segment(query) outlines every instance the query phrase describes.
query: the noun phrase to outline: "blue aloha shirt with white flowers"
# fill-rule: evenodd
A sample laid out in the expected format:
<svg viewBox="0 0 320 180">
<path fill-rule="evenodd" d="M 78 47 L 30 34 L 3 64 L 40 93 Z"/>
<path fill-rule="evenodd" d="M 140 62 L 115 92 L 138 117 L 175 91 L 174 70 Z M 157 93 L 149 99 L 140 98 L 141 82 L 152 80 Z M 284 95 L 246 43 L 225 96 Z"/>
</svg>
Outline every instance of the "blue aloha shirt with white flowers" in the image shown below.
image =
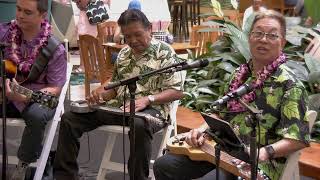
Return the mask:
<svg viewBox="0 0 320 180">
<path fill-rule="evenodd" d="M 301 81 L 296 78 L 294 73 L 284 64 L 279 66 L 277 71 L 275 72 L 266 80 L 262 89 L 256 91 L 257 98 L 249 105 L 256 107 L 261 110 L 263 110 L 263 119 L 260 123 L 260 147 L 262 147 L 276 142 L 284 138 L 297 140 L 308 144 L 310 139 L 308 123 L 306 116 L 308 101 L 307 97 L 308 97 L 307 91 Z M 246 145 L 250 146 L 250 133 L 252 128 L 247 125 L 244 120 L 248 112 L 244 112 L 242 113 L 232 113 L 222 114 L 226 120 L 228 120 L 235 131 Z M 282 173 L 286 159 L 287 158 L 282 157 L 280 158 L 276 158 L 271 161 L 267 161 L 259 164 L 259 169 L 260 169 L 273 180 L 279 179 Z M 250 75 L 246 83 L 251 82 L 254 77 Z M 257 134 L 257 144 L 259 135 Z M 259 133 L 258 127 L 256 132 Z M 233 79 L 234 75 L 230 78 Z"/>
<path fill-rule="evenodd" d="M 114 82 L 146 73 L 165 67 L 169 66 L 180 61 L 172 47 L 166 43 L 155 39 L 152 39 L 149 47 L 144 51 L 140 57 L 135 57 L 133 53 L 131 48 L 128 46 L 122 49 L 119 53 L 118 58 L 115 64 L 113 75 L 111 82 Z M 137 81 L 136 99 L 146 96 L 156 94 L 168 89 L 175 89 L 181 91 L 183 90 L 183 86 L 181 72 L 176 72 L 174 73 L 169 73 L 158 75 L 150 76 L 141 80 Z M 122 106 L 125 88 L 126 87 L 122 86 L 116 89 L 117 95 L 115 99 L 108 102 L 112 105 L 118 107 Z M 170 103 L 165 103 L 167 104 L 152 105 L 152 107 L 160 111 L 163 118 L 167 119 L 170 109 Z M 126 88 L 126 95 L 128 101 L 129 99 L 129 92 Z"/>
</svg>

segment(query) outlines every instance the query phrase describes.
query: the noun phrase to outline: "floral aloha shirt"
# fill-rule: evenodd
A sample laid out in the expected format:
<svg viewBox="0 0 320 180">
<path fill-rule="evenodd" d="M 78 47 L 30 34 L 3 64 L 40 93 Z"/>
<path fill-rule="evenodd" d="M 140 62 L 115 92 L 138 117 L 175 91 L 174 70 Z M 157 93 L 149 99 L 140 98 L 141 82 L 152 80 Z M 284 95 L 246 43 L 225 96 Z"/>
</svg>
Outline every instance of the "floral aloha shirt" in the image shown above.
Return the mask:
<svg viewBox="0 0 320 180">
<path fill-rule="evenodd" d="M 292 139 L 304 142 L 304 143 L 308 144 L 310 139 L 308 124 L 308 122 L 305 115 L 307 110 L 308 96 L 307 92 L 301 81 L 296 78 L 294 73 L 283 63 L 274 74 L 266 80 L 262 89 L 256 92 L 257 98 L 249 105 L 256 107 L 261 110 L 263 110 L 263 120 L 260 122 L 260 148 L 261 147 L 274 143 L 284 138 Z M 224 119 L 228 120 L 235 131 L 243 141 L 249 148 L 250 142 L 250 133 L 252 128 L 247 125 L 244 119 L 247 114 L 248 115 L 247 111 L 242 113 L 228 113 L 223 115 Z M 259 163 L 259 168 L 273 180 L 279 179 L 282 173 L 286 158 L 276 158 L 270 162 L 270 161 Z M 247 82 L 251 81 L 253 78 L 252 76 L 248 78 Z M 258 134 L 259 130 L 257 127 L 257 132 Z M 257 134 L 257 140 L 259 135 Z"/>
<path fill-rule="evenodd" d="M 139 75 L 171 65 L 180 61 L 172 47 L 166 43 L 152 38 L 150 45 L 140 57 L 135 57 L 132 52 L 132 50 L 129 46 L 122 49 L 119 53 L 118 58 L 115 64 L 113 75 L 111 82 L 115 82 L 121 80 Z M 156 94 L 168 89 L 175 89 L 181 91 L 183 90 L 182 77 L 180 72 L 176 72 L 174 73 L 170 73 L 158 75 L 150 76 L 141 80 L 137 81 L 136 99 L 146 96 Z M 122 86 L 116 89 L 117 95 L 113 102 L 111 101 L 112 105 L 120 107 L 123 103 L 123 97 L 125 88 L 126 87 Z M 152 105 L 152 107 L 160 111 L 163 118 L 167 119 L 169 114 L 170 102 L 165 104 L 157 105 Z M 126 99 L 129 100 L 129 92 L 127 87 L 126 90 Z"/>
</svg>

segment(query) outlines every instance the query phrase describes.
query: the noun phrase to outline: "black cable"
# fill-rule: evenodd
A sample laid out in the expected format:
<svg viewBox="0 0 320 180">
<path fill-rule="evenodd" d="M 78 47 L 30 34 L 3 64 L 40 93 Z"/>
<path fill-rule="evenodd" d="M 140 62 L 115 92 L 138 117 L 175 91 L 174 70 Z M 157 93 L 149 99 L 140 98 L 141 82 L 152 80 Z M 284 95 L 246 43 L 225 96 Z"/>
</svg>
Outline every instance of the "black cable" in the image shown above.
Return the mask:
<svg viewBox="0 0 320 180">
<path fill-rule="evenodd" d="M 257 177 L 258 180 L 258 167 L 259 160 L 260 150 L 261 144 L 260 146 L 260 141 L 261 135 L 260 137 L 261 130 L 260 126 L 260 122 L 257 118 L 258 135 L 257 149 L 258 149 L 256 160 L 256 169 L 255 167 L 256 172 L 255 173 L 257 174 L 256 178 Z"/>
<path fill-rule="evenodd" d="M 3 142 L 2 149 L 2 156 L 3 154 L 2 161 L 2 179 L 6 179 L 7 173 L 6 173 L 8 165 L 7 148 L 6 143 L 7 145 L 6 138 L 7 130 L 6 125 L 7 127 L 6 118 L 6 114 L 7 108 L 6 106 L 7 104 L 5 92 L 6 90 L 5 86 L 6 80 L 6 75 L 5 62 L 3 59 L 2 46 L 0 46 L 0 52 L 1 68 L 0 72 L 1 70 L 2 83 L 1 81 L 2 86 L 2 90 L 1 94 L 2 98 L 2 131 L 3 129 L 2 136 L 2 144 Z"/>
<path fill-rule="evenodd" d="M 123 180 L 125 180 L 126 168 L 125 166 L 126 162 L 125 147 L 125 118 L 126 120 L 125 112 L 126 114 L 125 110 L 126 96 L 127 86 L 124 87 L 123 103 L 123 111 L 122 126 L 122 131 L 123 135 L 122 139 L 123 149 L 122 147 L 123 159 Z M 129 162 L 128 165 L 129 167 Z"/>
</svg>

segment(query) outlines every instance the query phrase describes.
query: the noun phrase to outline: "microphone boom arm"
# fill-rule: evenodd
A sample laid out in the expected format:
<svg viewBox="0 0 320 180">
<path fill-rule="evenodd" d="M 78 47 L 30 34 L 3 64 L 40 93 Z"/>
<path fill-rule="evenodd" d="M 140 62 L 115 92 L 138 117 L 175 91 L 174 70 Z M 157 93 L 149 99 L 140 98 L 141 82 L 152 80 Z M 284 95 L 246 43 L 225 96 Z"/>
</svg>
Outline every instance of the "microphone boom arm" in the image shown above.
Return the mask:
<svg viewBox="0 0 320 180">
<path fill-rule="evenodd" d="M 111 83 L 105 87 L 103 88 L 106 90 L 113 89 L 120 86 L 127 85 L 142 79 L 149 76 L 156 74 L 162 73 L 166 70 L 177 67 L 182 66 L 188 63 L 186 62 L 179 62 L 181 63 L 176 63 L 166 67 L 159 69 L 148 72 L 144 74 L 139 75 L 129 78 L 121 80 L 117 82 Z"/>
</svg>

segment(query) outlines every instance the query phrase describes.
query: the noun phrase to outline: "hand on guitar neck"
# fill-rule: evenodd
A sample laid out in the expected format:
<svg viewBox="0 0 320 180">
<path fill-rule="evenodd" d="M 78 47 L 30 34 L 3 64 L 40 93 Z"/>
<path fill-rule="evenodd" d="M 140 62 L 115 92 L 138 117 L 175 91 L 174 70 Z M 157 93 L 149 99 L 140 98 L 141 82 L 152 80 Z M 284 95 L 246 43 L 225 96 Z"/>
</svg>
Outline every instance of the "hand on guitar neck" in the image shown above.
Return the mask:
<svg viewBox="0 0 320 180">
<path fill-rule="evenodd" d="M 187 144 L 193 147 L 198 147 L 202 146 L 205 140 L 210 138 L 208 137 L 210 136 L 205 136 L 207 135 L 203 132 L 208 128 L 208 125 L 205 123 L 199 127 L 200 128 L 190 130 L 189 132 L 184 134 L 185 136 L 185 140 Z M 221 119 L 215 114 L 211 114 L 209 115 L 218 119 Z"/>
<path fill-rule="evenodd" d="M 6 96 L 10 101 L 27 102 L 29 101 L 29 99 L 26 95 L 22 94 L 20 94 L 12 90 L 12 87 L 16 86 L 17 85 L 18 85 L 17 81 L 14 79 L 13 78 L 11 82 L 8 78 L 6 81 Z"/>
</svg>

